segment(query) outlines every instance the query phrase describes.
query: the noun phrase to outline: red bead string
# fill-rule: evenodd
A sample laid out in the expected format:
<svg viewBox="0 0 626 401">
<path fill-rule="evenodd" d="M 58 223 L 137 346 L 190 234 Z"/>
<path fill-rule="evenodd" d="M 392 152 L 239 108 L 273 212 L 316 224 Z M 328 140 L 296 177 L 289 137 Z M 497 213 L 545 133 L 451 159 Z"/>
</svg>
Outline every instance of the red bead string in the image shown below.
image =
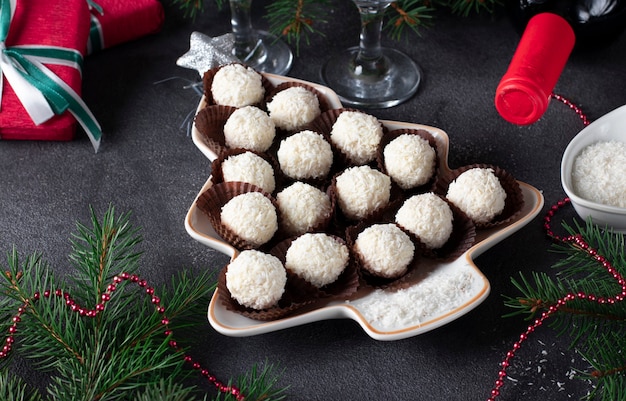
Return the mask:
<svg viewBox="0 0 626 401">
<path fill-rule="evenodd" d="M 577 299 L 587 300 L 601 304 L 612 304 L 622 301 L 626 298 L 626 280 L 611 264 L 606 258 L 598 253 L 598 251 L 589 246 L 580 234 L 571 235 L 563 237 L 557 235 L 552 231 L 551 226 L 552 219 L 557 211 L 570 203 L 570 199 L 566 198 L 552 206 L 544 218 L 544 228 L 548 236 L 556 241 L 560 241 L 566 243 L 570 243 L 584 251 L 607 271 L 617 282 L 621 287 L 620 293 L 610 297 L 600 297 L 582 292 L 570 293 L 559 299 L 556 304 L 552 305 L 537 318 L 526 330 L 513 345 L 512 349 L 508 351 L 505 358 L 502 362 L 498 377 L 487 401 L 494 401 L 500 394 L 500 390 L 504 383 L 504 379 L 506 376 L 506 370 L 515 354 L 521 347 L 522 343 L 528 339 L 529 335 L 544 323 L 547 319 L 553 315 L 568 302 Z"/>
<path fill-rule="evenodd" d="M 585 126 L 589 125 L 590 123 L 589 119 L 587 117 L 582 110 L 582 109 L 569 100 L 560 95 L 553 93 L 552 92 L 551 97 L 552 98 L 561 102 L 568 106 L 571 109 L 575 112 L 582 121 Z"/>
<path fill-rule="evenodd" d="M 137 275 L 124 272 L 113 278 L 112 283 L 108 285 L 106 290 L 101 296 L 101 302 L 96 305 L 94 309 L 87 309 L 80 306 L 69 294 L 60 289 L 52 290 L 45 290 L 43 293 L 35 292 L 31 299 L 27 299 L 22 306 L 18 308 L 16 315 L 12 319 L 13 323 L 8 330 L 8 335 L 5 340 L 5 344 L 0 351 L 0 358 L 7 357 L 12 348 L 18 328 L 18 324 L 21 320 L 22 315 L 26 312 L 31 301 L 39 301 L 42 297 L 47 299 L 56 298 L 63 299 L 66 305 L 73 311 L 84 317 L 94 317 L 105 310 L 105 305 L 111 298 L 112 294 L 120 283 L 127 280 L 138 285 L 141 288 L 145 289 L 146 295 L 150 296 L 152 304 L 155 306 L 157 312 L 162 315 L 161 324 L 165 327 L 164 336 L 172 336 L 173 332 L 168 328 L 169 320 L 165 314 L 165 307 L 162 306 L 160 298 L 155 293 L 154 288 L 149 286 L 146 280 L 142 279 Z M 245 397 L 241 393 L 239 389 L 233 386 L 228 386 L 222 383 L 198 362 L 188 355 L 184 355 L 184 360 L 189 364 L 218 389 L 221 393 L 229 393 L 235 396 L 238 401 L 244 401 Z M 169 341 L 169 346 L 176 351 L 182 350 L 174 339 Z"/>
</svg>

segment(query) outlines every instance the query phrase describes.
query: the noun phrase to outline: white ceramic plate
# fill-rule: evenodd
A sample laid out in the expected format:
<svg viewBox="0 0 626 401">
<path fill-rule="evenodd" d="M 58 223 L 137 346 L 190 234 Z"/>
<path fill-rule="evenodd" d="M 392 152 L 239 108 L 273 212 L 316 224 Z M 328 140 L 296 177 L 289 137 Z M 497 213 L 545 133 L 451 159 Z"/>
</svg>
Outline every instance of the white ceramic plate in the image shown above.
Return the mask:
<svg viewBox="0 0 626 401">
<path fill-rule="evenodd" d="M 313 87 L 325 96 L 331 108 L 335 109 L 343 107 L 338 96 L 330 88 L 314 83 L 310 82 L 267 73 L 262 73 L 272 84 L 277 85 L 284 82 L 300 82 Z M 211 161 L 215 160 L 217 156 L 207 145 L 201 133 L 199 132 L 194 124 L 191 131 L 192 140 L 202 153 Z M 196 114 L 207 105 L 205 97 L 203 96 L 200 101 L 196 111 Z"/>
<path fill-rule="evenodd" d="M 292 316 L 270 322 L 258 321 L 243 316 L 228 310 L 218 302 L 218 291 L 214 294 L 208 309 L 208 319 L 213 328 L 224 335 L 233 336 L 251 336 L 275 331 L 322 320 L 346 318 L 355 320 L 369 336 L 375 339 L 390 341 L 411 337 L 431 330 L 453 321 L 476 307 L 490 294 L 490 283 L 474 263 L 473 259 L 527 224 L 539 213 L 544 203 L 543 195 L 535 188 L 525 183 L 519 182 L 524 198 L 524 207 L 516 219 L 507 225 L 487 230 L 478 231 L 475 245 L 454 261 L 447 263 L 440 263 L 433 261 L 424 266 L 420 265 L 422 275 L 405 291 L 414 291 L 414 297 L 422 297 L 426 292 L 431 298 L 438 293 L 441 283 L 449 283 L 463 285 L 462 296 L 451 302 L 446 298 L 443 304 L 432 303 L 437 307 L 426 312 L 405 318 L 398 324 L 390 325 L 370 314 L 371 306 L 383 306 L 396 312 L 406 307 L 401 303 L 396 305 L 394 294 L 379 290 L 348 302 L 333 302 L 318 309 L 303 311 Z M 205 215 L 197 209 L 194 201 L 186 216 L 185 227 L 190 236 L 196 240 L 233 258 L 238 251 L 218 236 Z M 389 129 L 407 128 L 428 130 L 436 139 L 440 158 L 440 169 L 449 170 L 447 163 L 449 144 L 447 133 L 437 128 L 422 125 L 382 120 Z M 210 176 L 198 196 L 212 185 Z M 406 312 L 415 314 L 416 308 L 414 303 Z M 451 294 L 441 294 L 442 300 Z M 460 276 L 463 282 L 459 284 Z"/>
</svg>

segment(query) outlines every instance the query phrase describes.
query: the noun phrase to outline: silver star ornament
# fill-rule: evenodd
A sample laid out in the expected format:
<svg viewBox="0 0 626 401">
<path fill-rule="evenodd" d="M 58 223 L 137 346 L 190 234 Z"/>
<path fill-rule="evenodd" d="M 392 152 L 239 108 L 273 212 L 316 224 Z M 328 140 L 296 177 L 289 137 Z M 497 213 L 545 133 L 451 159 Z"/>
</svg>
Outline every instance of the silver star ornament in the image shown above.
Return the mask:
<svg viewBox="0 0 626 401">
<path fill-rule="evenodd" d="M 177 60 L 176 64 L 182 67 L 197 70 L 201 78 L 207 70 L 226 64 L 239 61 L 233 54 L 234 42 L 234 35 L 229 33 L 216 37 L 210 37 L 199 32 L 192 32 L 190 39 L 190 50 L 179 58 Z"/>
</svg>

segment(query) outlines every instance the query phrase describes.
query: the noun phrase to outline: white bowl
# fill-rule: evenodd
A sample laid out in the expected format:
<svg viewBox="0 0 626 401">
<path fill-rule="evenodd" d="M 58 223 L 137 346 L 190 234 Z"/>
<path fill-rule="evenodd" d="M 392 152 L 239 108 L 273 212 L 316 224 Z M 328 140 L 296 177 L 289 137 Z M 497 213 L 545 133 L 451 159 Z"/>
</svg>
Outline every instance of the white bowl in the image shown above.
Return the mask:
<svg viewBox="0 0 626 401">
<path fill-rule="evenodd" d="M 563 188 L 580 218 L 586 221 L 590 217 L 594 224 L 611 229 L 617 232 L 626 232 L 626 208 L 607 205 L 602 204 L 582 198 L 574 192 L 572 182 L 572 170 L 574 161 L 583 148 L 597 142 L 612 141 L 620 141 L 626 143 L 626 105 L 611 111 L 587 126 L 576 135 L 569 144 L 564 152 L 561 164 L 561 180 Z"/>
</svg>

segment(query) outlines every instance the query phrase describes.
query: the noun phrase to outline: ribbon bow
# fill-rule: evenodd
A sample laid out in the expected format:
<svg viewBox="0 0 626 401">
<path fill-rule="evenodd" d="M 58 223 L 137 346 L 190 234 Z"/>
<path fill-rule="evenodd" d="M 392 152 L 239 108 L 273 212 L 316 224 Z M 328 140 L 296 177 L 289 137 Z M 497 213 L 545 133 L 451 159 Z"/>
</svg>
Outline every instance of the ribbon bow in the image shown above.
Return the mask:
<svg viewBox="0 0 626 401">
<path fill-rule="evenodd" d="M 84 129 L 97 153 L 102 134 L 101 129 L 95 118 L 77 93 L 43 63 L 70 66 L 81 71 L 83 59 L 81 53 L 73 49 L 53 46 L 33 45 L 23 45 L 7 47 L 6 40 L 15 11 L 17 0 L 0 0 L 0 101 L 2 96 L 4 75 L 32 120 L 37 125 L 44 123 L 56 114 L 61 114 L 67 110 L 72 114 Z"/>
</svg>

